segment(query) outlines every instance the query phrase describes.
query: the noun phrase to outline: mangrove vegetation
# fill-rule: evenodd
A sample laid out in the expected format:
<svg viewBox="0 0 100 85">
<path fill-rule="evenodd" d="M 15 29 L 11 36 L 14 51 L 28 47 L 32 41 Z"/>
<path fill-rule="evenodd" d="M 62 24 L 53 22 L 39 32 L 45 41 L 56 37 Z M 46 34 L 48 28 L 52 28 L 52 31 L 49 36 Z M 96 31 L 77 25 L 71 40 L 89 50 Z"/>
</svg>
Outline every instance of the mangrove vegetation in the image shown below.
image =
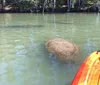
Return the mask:
<svg viewBox="0 0 100 85">
<path fill-rule="evenodd" d="M 28 13 L 26 12 L 31 13 L 35 13 L 50 12 L 48 13 L 57 12 L 55 13 L 62 12 L 60 13 L 67 12 L 99 12 L 100 10 L 100 0 L 0 0 L 0 12 L 12 12 L 17 13 L 15 12 L 24 13 Z"/>
</svg>

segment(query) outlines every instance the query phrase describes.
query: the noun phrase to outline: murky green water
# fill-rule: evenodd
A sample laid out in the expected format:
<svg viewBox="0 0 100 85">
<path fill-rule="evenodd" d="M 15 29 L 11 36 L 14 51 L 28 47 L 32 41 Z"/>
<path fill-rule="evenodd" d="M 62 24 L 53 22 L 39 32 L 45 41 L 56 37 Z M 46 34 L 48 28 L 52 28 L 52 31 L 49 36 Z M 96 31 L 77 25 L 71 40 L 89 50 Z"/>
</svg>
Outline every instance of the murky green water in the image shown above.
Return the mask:
<svg viewBox="0 0 100 85">
<path fill-rule="evenodd" d="M 98 14 L 77 14 L 73 13 L 75 14 L 44 14 L 46 15 L 38 14 L 0 14 L 0 85 L 65 85 L 65 84 L 69 85 L 73 78 L 81 62 L 93 51 L 100 49 L 100 15 Z M 71 40 L 76 43 L 79 47 L 80 49 L 79 56 L 80 58 L 78 62 L 73 64 L 63 64 L 56 59 L 52 58 L 50 52 L 49 54 L 45 47 L 45 42 L 52 38 L 63 38 L 67 40 Z"/>
</svg>

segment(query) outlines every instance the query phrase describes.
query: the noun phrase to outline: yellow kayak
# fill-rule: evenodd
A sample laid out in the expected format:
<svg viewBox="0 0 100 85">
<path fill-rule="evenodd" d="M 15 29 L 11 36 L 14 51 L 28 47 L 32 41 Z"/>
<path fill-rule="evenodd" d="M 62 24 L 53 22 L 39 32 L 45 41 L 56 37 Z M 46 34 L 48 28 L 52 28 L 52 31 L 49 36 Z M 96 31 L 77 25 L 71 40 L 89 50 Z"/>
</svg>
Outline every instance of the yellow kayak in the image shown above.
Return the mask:
<svg viewBox="0 0 100 85">
<path fill-rule="evenodd" d="M 94 52 L 88 57 L 87 58 L 82 64 L 76 74 L 73 80 L 71 85 L 100 85 L 100 52 L 99 51 L 95 51 L 97 52 Z"/>
</svg>

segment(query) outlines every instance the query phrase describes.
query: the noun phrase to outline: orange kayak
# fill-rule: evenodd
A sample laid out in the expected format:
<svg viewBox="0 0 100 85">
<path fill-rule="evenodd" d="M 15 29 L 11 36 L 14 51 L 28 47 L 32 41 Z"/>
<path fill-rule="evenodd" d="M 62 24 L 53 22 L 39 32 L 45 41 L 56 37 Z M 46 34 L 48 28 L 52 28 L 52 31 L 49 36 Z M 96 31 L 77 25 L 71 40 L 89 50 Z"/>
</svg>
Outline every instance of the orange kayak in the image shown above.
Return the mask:
<svg viewBox="0 0 100 85">
<path fill-rule="evenodd" d="M 88 57 L 87 58 L 82 64 L 76 74 L 73 80 L 71 85 L 100 85 L 100 52 L 99 51 L 95 51 L 97 52 L 94 52 Z"/>
</svg>

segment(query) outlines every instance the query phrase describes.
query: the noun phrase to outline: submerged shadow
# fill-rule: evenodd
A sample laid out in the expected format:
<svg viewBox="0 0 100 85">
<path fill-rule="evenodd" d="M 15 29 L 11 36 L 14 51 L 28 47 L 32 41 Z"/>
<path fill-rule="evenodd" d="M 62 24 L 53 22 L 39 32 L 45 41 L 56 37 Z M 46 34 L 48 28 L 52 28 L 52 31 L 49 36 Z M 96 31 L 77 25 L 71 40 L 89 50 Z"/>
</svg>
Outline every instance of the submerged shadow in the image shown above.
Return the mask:
<svg viewBox="0 0 100 85">
<path fill-rule="evenodd" d="M 42 25 L 10 25 L 6 26 L 0 26 L 0 28 L 41 28 L 45 26 Z"/>
<path fill-rule="evenodd" d="M 54 21 L 56 22 L 52 22 L 50 23 L 62 24 L 74 24 L 72 22 L 60 21 Z"/>
</svg>

